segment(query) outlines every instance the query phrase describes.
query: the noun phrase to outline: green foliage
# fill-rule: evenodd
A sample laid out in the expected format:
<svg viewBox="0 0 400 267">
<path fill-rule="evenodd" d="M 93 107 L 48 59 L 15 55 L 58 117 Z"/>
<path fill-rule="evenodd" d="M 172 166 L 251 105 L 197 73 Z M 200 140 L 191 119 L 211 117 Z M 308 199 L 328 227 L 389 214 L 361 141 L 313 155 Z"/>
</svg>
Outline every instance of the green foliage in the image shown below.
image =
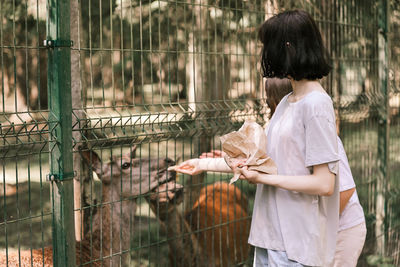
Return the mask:
<svg viewBox="0 0 400 267">
<path fill-rule="evenodd" d="M 370 266 L 388 267 L 395 267 L 395 265 L 393 263 L 393 259 L 388 257 L 384 257 L 379 255 L 371 255 L 367 257 L 368 264 L 372 265 Z"/>
<path fill-rule="evenodd" d="M 52 220 L 51 215 L 50 191 L 49 184 L 45 182 L 41 183 L 35 182 L 24 182 L 18 184 L 17 194 L 5 197 L 1 195 L 0 206 L 1 213 L 0 220 L 0 247 L 3 249 L 8 246 L 8 249 L 17 249 L 18 244 L 21 249 L 38 248 L 45 247 L 51 245 L 51 240 L 52 236 L 51 229 L 51 224 Z M 4 184 L 0 184 L 1 188 Z"/>
<path fill-rule="evenodd" d="M 28 13 L 27 1 L 18 0 L 16 1 L 1 1 L 0 6 L 0 13 L 2 18 L 2 22 L 0 36 L 2 43 L 0 68 L 2 69 L 2 89 L 4 98 L 10 97 L 14 94 L 16 89 L 20 91 L 19 96 L 23 98 L 23 102 L 32 109 L 47 108 L 47 80 L 46 76 L 47 64 L 45 51 L 41 51 L 39 48 L 46 35 L 45 21 L 36 17 L 36 14 Z M 26 49 L 25 47 L 32 47 L 38 49 Z"/>
<path fill-rule="evenodd" d="M 85 40 L 85 47 L 100 47 L 100 36 L 106 33 L 108 28 L 110 28 L 111 19 L 115 16 L 114 13 L 116 6 L 116 0 L 88 0 L 84 1 L 80 1 L 81 6 L 81 10 L 82 26 L 83 31 L 82 33 L 86 35 Z"/>
<path fill-rule="evenodd" d="M 27 10 L 26 1 L 22 0 L 16 0 L 14 1 L 1 1 L 0 6 L 0 11 L 2 18 L 7 20 L 10 21 L 19 21 L 24 20 L 27 16 Z"/>
</svg>

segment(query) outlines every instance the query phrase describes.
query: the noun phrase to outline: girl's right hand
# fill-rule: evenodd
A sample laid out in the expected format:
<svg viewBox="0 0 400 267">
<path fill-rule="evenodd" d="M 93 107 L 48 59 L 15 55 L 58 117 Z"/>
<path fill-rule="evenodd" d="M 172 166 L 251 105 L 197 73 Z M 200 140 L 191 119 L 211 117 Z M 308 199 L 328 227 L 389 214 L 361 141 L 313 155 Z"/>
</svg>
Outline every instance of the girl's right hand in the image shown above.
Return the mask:
<svg viewBox="0 0 400 267">
<path fill-rule="evenodd" d="M 178 165 L 172 166 L 167 169 L 170 171 L 174 171 L 190 175 L 196 175 L 201 173 L 205 170 L 202 170 L 199 166 L 199 159 L 195 158 L 197 159 L 190 159 L 185 161 Z"/>
</svg>

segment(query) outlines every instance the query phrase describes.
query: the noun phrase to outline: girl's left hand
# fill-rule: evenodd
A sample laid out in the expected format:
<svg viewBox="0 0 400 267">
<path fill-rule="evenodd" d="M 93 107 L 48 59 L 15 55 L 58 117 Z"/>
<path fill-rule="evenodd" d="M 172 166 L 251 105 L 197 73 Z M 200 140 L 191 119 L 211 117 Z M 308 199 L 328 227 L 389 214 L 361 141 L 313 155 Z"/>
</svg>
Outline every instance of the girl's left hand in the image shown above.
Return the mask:
<svg viewBox="0 0 400 267">
<path fill-rule="evenodd" d="M 259 183 L 259 172 L 255 171 L 248 170 L 248 166 L 244 166 L 240 168 L 239 166 L 236 170 L 236 171 L 240 173 L 239 179 L 243 180 L 247 180 L 248 182 L 252 184 L 256 184 Z"/>
<path fill-rule="evenodd" d="M 167 169 L 170 171 L 174 171 L 190 175 L 196 175 L 202 173 L 204 170 L 201 169 L 199 165 L 201 165 L 199 163 L 200 159 L 194 158 L 196 159 L 190 159 L 185 161 L 178 165 L 172 166 Z"/>
</svg>

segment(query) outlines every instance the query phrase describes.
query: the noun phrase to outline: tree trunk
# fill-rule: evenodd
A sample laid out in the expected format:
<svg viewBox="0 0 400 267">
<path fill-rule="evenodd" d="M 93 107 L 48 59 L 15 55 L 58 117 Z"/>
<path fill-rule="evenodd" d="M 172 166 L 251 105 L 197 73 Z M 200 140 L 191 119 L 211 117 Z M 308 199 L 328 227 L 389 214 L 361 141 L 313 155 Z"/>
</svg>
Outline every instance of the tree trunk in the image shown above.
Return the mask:
<svg viewBox="0 0 400 267">
<path fill-rule="evenodd" d="M 74 146 L 73 162 L 74 170 L 76 174 L 74 181 L 74 195 L 75 237 L 77 241 L 81 241 L 84 235 L 83 218 L 84 220 L 82 205 L 85 194 L 85 189 L 90 181 L 90 175 L 87 165 L 82 163 L 81 155 L 78 152 L 78 146 L 82 139 L 81 134 L 82 131 L 80 121 L 86 119 L 85 113 L 83 111 L 86 105 L 86 89 L 83 85 L 84 77 L 81 77 L 82 61 L 80 50 L 82 39 L 82 35 L 80 35 L 83 31 L 80 29 L 81 25 L 80 6 L 77 0 L 73 0 L 70 2 L 71 14 L 71 20 L 70 24 L 71 30 L 71 39 L 74 43 L 73 48 L 71 51 L 71 80 L 72 108 L 74 114 L 72 118 L 73 131 L 72 136 L 77 145 Z"/>
<path fill-rule="evenodd" d="M 224 38 L 211 31 L 219 27 L 221 23 L 210 18 L 209 10 L 203 6 L 201 0 L 196 0 L 192 8 L 194 24 L 188 36 L 188 52 L 186 73 L 188 78 L 188 98 L 190 111 L 194 113 L 192 118 L 196 120 L 193 127 L 195 127 L 203 132 L 192 138 L 193 150 L 192 157 L 196 157 L 203 152 L 211 150 L 212 125 L 208 124 L 211 116 L 215 116 L 216 111 L 212 107 L 210 103 L 226 99 L 231 82 L 230 79 L 230 61 L 229 56 L 220 53 L 221 50 L 225 52 L 227 40 L 222 41 L 214 38 Z M 190 193 L 185 195 L 185 205 L 186 209 L 190 209 L 193 204 L 193 200 L 198 198 L 200 190 L 204 181 L 205 174 L 192 176 L 188 183 L 189 187 L 191 184 L 200 185 L 195 187 L 191 187 Z M 222 112 L 218 111 L 218 116 L 223 116 Z"/>
</svg>

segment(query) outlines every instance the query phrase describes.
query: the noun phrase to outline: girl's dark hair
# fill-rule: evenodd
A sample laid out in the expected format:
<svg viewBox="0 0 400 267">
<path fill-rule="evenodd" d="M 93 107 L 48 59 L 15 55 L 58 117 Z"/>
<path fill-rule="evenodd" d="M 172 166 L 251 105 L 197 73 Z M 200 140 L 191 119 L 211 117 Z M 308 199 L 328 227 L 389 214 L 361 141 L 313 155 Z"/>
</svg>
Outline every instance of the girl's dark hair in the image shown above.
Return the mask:
<svg viewBox="0 0 400 267">
<path fill-rule="evenodd" d="M 265 82 L 266 100 L 268 107 L 269 105 L 270 111 L 269 118 L 273 115 L 277 106 L 283 97 L 288 94 L 292 91 L 292 87 L 290 81 L 287 79 L 272 78 L 268 78 Z"/>
<path fill-rule="evenodd" d="M 331 69 L 329 56 L 323 44 L 321 35 L 314 20 L 307 12 L 300 10 L 288 11 L 275 15 L 263 23 L 260 28 L 258 34 L 259 39 L 263 44 L 261 63 L 262 73 L 263 77 L 292 78 L 295 80 L 300 80 L 304 79 L 311 80 L 320 79 L 329 74 Z"/>
</svg>

